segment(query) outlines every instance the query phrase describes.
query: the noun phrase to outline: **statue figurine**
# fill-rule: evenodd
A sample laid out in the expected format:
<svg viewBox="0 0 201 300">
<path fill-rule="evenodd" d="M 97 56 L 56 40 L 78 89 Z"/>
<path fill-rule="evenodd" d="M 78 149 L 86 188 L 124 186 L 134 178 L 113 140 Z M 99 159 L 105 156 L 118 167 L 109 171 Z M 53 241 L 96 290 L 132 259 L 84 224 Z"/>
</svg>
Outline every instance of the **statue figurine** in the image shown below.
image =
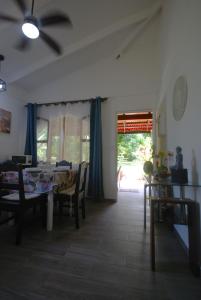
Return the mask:
<svg viewBox="0 0 201 300">
<path fill-rule="evenodd" d="M 173 169 L 178 170 L 183 170 L 183 159 L 182 148 L 179 146 L 177 146 L 176 149 L 176 163 L 174 167 L 173 165 Z"/>
<path fill-rule="evenodd" d="M 182 148 L 179 146 L 177 146 L 176 149 L 176 163 L 175 165 L 171 167 L 171 182 L 180 184 L 184 184 L 188 183 L 188 173 L 187 169 L 184 169 L 183 166 L 183 159 Z"/>
</svg>

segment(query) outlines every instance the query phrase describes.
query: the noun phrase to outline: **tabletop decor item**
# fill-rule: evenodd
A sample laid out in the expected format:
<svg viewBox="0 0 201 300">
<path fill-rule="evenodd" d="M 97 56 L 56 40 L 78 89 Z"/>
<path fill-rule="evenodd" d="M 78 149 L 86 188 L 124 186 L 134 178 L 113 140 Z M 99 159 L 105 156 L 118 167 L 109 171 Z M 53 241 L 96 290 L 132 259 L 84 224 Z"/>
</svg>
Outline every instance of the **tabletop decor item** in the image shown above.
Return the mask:
<svg viewBox="0 0 201 300">
<path fill-rule="evenodd" d="M 173 155 L 174 154 L 170 151 L 164 152 L 166 151 L 159 151 L 158 153 L 154 155 L 155 160 L 156 162 L 156 166 L 154 172 L 154 178 L 157 180 L 163 180 L 167 179 L 170 175 L 169 165 L 170 163 L 171 158 Z"/>
<path fill-rule="evenodd" d="M 145 174 L 150 175 L 152 175 L 153 171 L 153 163 L 150 161 L 145 161 L 144 166 L 143 164 L 143 169 L 145 173 Z"/>
<path fill-rule="evenodd" d="M 182 148 L 179 146 L 177 146 L 176 149 L 176 162 L 174 166 L 171 166 L 171 181 L 174 183 L 178 183 L 183 184 L 188 183 L 188 173 L 187 169 L 184 169 L 183 166 L 183 159 Z"/>
<path fill-rule="evenodd" d="M 153 165 L 152 161 L 148 160 L 144 162 L 143 169 L 144 173 L 146 174 L 145 177 L 149 183 L 150 181 L 151 183 L 151 179 L 153 174 Z"/>
<path fill-rule="evenodd" d="M 34 170 L 34 168 L 27 168 L 24 175 L 25 179 L 24 181 L 28 187 L 29 186 L 31 190 L 34 186 L 35 187 L 34 192 L 43 193 L 47 192 L 48 191 L 52 188 L 53 180 L 53 176 L 52 172 L 47 172 L 43 171 L 43 173 L 39 168 L 38 170 Z"/>
</svg>

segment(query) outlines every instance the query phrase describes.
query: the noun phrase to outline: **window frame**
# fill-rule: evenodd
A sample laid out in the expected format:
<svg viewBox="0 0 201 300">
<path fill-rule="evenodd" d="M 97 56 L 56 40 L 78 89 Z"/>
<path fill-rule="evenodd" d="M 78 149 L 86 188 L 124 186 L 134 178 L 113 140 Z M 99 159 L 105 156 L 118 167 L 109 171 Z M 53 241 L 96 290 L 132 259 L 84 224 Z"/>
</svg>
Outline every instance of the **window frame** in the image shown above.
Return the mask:
<svg viewBox="0 0 201 300">
<path fill-rule="evenodd" d="M 81 137 L 81 141 L 80 146 L 81 148 L 80 151 L 81 149 L 80 154 L 80 161 L 82 161 L 83 157 L 83 143 L 88 143 L 89 147 L 89 156 L 90 154 L 90 128 L 89 129 L 89 139 L 85 138 L 84 139 L 82 135 Z M 90 126 L 90 117 L 88 114 L 88 116 L 84 116 L 81 120 L 82 122 L 86 119 L 88 119 L 89 121 L 89 128 Z M 89 157 L 87 162 L 89 162 L 90 157 Z"/>
<path fill-rule="evenodd" d="M 38 160 L 38 144 L 43 144 L 41 143 L 46 144 L 47 144 L 46 157 L 45 163 L 46 161 L 47 163 L 48 158 L 47 155 L 48 149 L 49 133 L 49 120 L 44 118 L 38 117 L 37 118 L 37 124 L 38 126 L 38 121 L 41 120 L 45 121 L 46 123 L 47 121 L 47 139 L 43 140 L 38 140 L 38 136 L 36 139 L 37 149 L 37 162 Z"/>
</svg>

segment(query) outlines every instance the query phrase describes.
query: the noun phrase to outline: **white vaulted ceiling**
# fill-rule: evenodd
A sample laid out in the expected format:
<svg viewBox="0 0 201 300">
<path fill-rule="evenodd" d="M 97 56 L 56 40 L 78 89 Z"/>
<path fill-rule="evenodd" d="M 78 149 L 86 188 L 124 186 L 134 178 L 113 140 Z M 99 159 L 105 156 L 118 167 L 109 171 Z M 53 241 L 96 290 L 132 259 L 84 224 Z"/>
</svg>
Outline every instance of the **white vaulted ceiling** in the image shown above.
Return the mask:
<svg viewBox="0 0 201 300">
<path fill-rule="evenodd" d="M 61 27 L 50 27 L 43 30 L 62 45 L 63 52 L 62 56 L 57 56 L 39 39 L 32 42 L 31 49 L 23 52 L 20 52 L 14 47 L 20 36 L 22 35 L 20 25 L 15 25 L 5 22 L 0 22 L 0 32 L 1 36 L 0 47 L 0 54 L 5 55 L 5 61 L 2 65 L 1 76 L 9 83 L 15 83 L 27 90 L 31 90 L 50 81 L 71 73 L 77 70 L 116 53 L 126 41 L 139 27 L 141 23 L 145 21 L 158 10 L 160 5 L 157 0 L 56 0 L 35 0 L 35 15 L 40 16 L 54 10 L 59 10 L 66 13 L 72 21 L 73 25 L 72 29 Z M 23 21 L 23 17 L 15 4 L 13 0 L 0 0 L 0 12 L 18 17 Z M 25 0 L 29 6 L 32 0 Z"/>
</svg>

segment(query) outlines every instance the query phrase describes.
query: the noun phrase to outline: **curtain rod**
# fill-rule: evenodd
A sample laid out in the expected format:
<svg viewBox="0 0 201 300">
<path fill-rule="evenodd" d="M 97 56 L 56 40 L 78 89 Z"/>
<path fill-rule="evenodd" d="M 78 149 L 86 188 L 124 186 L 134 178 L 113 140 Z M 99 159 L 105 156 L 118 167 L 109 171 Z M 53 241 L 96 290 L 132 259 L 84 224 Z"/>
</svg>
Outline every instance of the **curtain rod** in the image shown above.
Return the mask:
<svg viewBox="0 0 201 300">
<path fill-rule="evenodd" d="M 91 98 L 87 99 L 73 100 L 64 101 L 56 102 L 40 103 L 36 103 L 38 107 L 39 106 L 45 106 L 56 105 L 54 106 L 59 105 L 67 105 L 69 102 L 70 104 L 81 103 L 91 102 L 97 99 L 95 98 Z M 98 98 L 102 101 L 100 102 L 103 102 L 109 99 L 107 98 L 109 97 L 100 97 Z M 27 107 L 27 105 L 24 106 Z"/>
</svg>

